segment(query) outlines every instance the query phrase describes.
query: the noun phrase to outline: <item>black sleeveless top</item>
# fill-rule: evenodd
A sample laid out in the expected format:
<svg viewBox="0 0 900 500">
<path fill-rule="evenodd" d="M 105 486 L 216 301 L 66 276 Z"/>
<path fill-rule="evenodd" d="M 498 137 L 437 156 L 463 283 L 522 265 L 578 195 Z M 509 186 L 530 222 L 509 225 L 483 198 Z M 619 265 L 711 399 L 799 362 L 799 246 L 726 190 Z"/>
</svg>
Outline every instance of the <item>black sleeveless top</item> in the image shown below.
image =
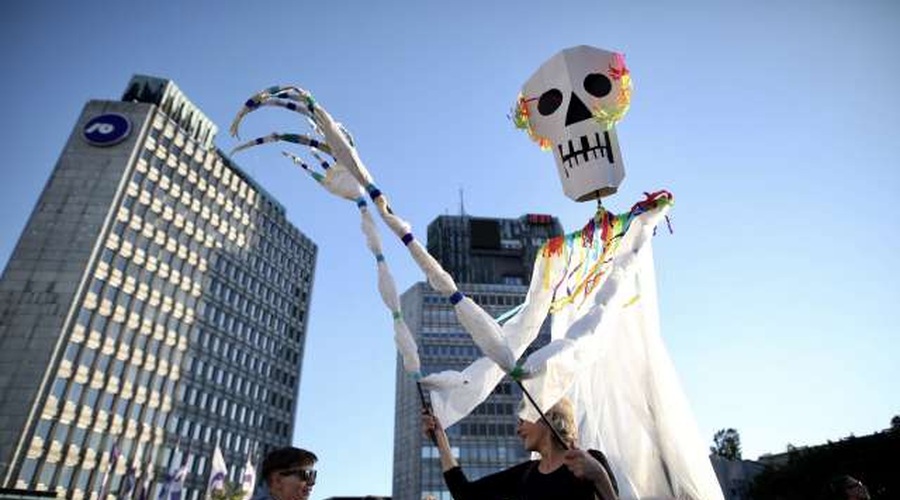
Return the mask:
<svg viewBox="0 0 900 500">
<path fill-rule="evenodd" d="M 470 482 L 460 467 L 454 467 L 444 473 L 445 482 L 455 500 L 595 500 L 593 484 L 589 481 L 577 479 L 564 464 L 546 475 L 538 470 L 538 460 L 532 460 Z M 616 481 L 603 454 L 596 450 L 589 450 L 590 454 L 601 463 L 609 475 L 614 488 L 617 492 Z"/>
</svg>

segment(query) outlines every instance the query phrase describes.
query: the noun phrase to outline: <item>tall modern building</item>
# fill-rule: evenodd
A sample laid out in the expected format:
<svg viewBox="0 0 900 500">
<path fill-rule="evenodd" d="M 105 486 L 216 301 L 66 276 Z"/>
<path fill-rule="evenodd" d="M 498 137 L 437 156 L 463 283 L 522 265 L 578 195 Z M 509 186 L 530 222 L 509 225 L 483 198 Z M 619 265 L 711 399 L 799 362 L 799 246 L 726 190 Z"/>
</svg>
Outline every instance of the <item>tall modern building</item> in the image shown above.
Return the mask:
<svg viewBox="0 0 900 500">
<path fill-rule="evenodd" d="M 285 209 L 213 145 L 217 127 L 169 80 L 135 75 L 120 101 L 91 101 L 86 104 L 0 280 L 0 475 L 3 487 L 64 492 L 68 498 L 114 495 L 124 486 L 132 468 L 139 484 L 153 475 L 156 491 L 162 486 L 167 470 L 183 465 L 187 473 L 183 498 L 196 499 L 205 493 L 213 447 L 219 442 L 234 481 L 249 453 L 291 443 L 317 247 L 285 218 Z"/>
<path fill-rule="evenodd" d="M 523 302 L 529 286 L 534 259 L 540 247 L 548 238 L 562 234 L 562 227 L 557 219 L 548 215 L 529 214 L 517 219 L 504 219 L 463 216 L 440 216 L 428 226 L 427 249 L 455 279 L 460 290 L 492 315 L 498 317 Z M 505 377 L 491 395 L 471 414 L 447 430 L 453 448 L 470 478 L 474 479 L 525 460 L 528 456 L 516 434 L 516 416 L 521 395 L 513 381 Z M 415 383 L 403 370 L 398 359 L 396 382 L 396 397 L 392 497 L 396 500 L 451 500 L 444 484 L 437 450 L 421 431 L 421 402 Z M 419 345 L 423 374 L 448 370 L 462 370 L 482 355 L 468 334 L 458 322 L 450 302 L 424 282 L 419 282 L 402 295 L 402 308 L 405 318 Z M 549 325 L 545 323 L 536 341 L 525 353 L 549 342 Z"/>
</svg>

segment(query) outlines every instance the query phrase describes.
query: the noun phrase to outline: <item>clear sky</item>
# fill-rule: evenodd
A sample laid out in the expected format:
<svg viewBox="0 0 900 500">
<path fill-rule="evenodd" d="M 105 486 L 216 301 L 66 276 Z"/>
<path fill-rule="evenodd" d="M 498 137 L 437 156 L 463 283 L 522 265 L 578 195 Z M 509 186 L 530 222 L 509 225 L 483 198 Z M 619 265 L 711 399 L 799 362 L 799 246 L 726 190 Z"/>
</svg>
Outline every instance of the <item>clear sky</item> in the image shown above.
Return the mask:
<svg viewBox="0 0 900 500">
<path fill-rule="evenodd" d="M 171 78 L 222 130 L 216 143 L 226 151 L 237 143 L 223 132 L 247 96 L 269 85 L 295 83 L 311 90 L 322 104 L 354 133 L 361 156 L 397 210 L 424 240 L 427 223 L 439 214 L 459 212 L 461 188 L 468 214 L 511 218 L 530 212 L 557 214 L 569 232 L 578 228 L 594 213 L 592 204 L 575 204 L 563 195 L 552 160 L 511 125 L 506 116 L 521 85 L 542 62 L 561 49 L 582 43 L 624 52 L 636 85 L 631 110 L 618 128 L 627 174 L 624 184 L 605 206 L 621 212 L 648 191 L 664 188 L 674 192 L 673 236 L 663 231 L 654 239 L 663 335 L 705 440 L 723 426 L 740 430 L 745 457 L 882 430 L 900 410 L 900 342 L 896 316 L 900 298 L 900 216 L 893 198 L 900 189 L 900 2 L 881 0 L 549 2 L 518 1 L 244 2 L 50 2 L 4 2 L 0 10 L 1 110 L 0 261 L 4 266 L 84 103 L 91 98 L 118 99 L 134 72 Z M 294 441 L 320 455 L 320 479 L 313 496 L 391 494 L 395 354 L 390 318 L 376 294 L 374 265 L 360 235 L 356 208 L 327 194 L 290 166 L 272 146 L 240 154 L 235 161 L 287 207 L 288 218 L 320 246 Z M 245 122 L 244 137 L 303 129 L 297 115 L 274 108 L 251 115 Z M 398 242 L 387 241 L 386 250 L 401 290 L 422 279 Z"/>
</svg>

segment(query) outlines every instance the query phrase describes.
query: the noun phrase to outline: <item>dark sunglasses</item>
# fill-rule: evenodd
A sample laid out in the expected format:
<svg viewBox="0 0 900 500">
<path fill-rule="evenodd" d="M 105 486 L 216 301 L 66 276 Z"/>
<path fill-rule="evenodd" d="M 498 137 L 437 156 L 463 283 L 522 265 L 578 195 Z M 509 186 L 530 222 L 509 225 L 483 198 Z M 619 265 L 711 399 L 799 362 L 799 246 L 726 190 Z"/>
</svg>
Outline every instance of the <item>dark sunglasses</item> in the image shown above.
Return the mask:
<svg viewBox="0 0 900 500">
<path fill-rule="evenodd" d="M 303 481 L 308 482 L 314 482 L 316 478 L 317 473 L 315 469 L 290 469 L 292 470 L 279 471 L 278 474 L 283 477 L 291 476 L 295 476 Z"/>
</svg>

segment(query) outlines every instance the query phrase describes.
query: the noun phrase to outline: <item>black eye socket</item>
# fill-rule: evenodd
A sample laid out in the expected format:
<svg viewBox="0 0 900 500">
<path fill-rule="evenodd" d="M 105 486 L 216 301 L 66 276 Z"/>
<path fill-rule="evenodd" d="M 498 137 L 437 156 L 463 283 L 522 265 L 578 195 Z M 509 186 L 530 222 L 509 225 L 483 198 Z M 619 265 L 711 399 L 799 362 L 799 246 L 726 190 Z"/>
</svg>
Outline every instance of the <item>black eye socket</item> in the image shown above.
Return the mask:
<svg viewBox="0 0 900 500">
<path fill-rule="evenodd" d="M 608 77 L 600 73 L 591 73 L 586 76 L 583 84 L 586 91 L 595 97 L 600 98 L 604 97 L 610 93 L 612 89 L 612 84 Z"/>
<path fill-rule="evenodd" d="M 544 116 L 550 115 L 558 109 L 562 103 L 563 95 L 561 91 L 557 89 L 551 89 L 542 94 L 539 99 L 537 108 L 540 114 Z"/>
</svg>

